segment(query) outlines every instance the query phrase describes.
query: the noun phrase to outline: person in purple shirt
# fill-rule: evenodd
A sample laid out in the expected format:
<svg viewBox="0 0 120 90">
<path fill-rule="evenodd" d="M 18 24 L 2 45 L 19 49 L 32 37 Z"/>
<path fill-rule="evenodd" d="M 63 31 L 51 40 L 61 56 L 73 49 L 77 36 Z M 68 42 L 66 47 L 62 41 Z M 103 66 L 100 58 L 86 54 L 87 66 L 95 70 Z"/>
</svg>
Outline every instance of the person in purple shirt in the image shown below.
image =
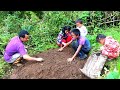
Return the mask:
<svg viewBox="0 0 120 90">
<path fill-rule="evenodd" d="M 79 56 L 80 59 L 83 60 L 86 58 L 87 58 L 87 56 L 91 49 L 90 41 L 85 37 L 80 36 L 80 32 L 79 29 L 73 29 L 71 32 L 72 38 L 73 39 L 69 42 L 63 47 L 62 47 L 57 51 L 63 51 L 64 48 L 68 46 L 68 45 L 72 43 L 72 47 L 75 51 L 74 56 L 73 54 L 72 58 L 70 58 L 66 59 L 70 62 L 73 61 L 76 56 Z"/>
<path fill-rule="evenodd" d="M 27 49 L 26 51 L 25 47 L 23 43 L 28 41 L 29 39 L 29 33 L 25 30 L 21 30 L 19 34 L 18 35 L 18 36 L 13 37 L 9 42 L 6 47 L 5 49 L 4 56 L 4 60 L 8 63 L 18 64 L 22 59 L 24 59 L 30 61 L 43 61 L 43 58 L 38 58 L 32 57 L 27 54 Z"/>
</svg>

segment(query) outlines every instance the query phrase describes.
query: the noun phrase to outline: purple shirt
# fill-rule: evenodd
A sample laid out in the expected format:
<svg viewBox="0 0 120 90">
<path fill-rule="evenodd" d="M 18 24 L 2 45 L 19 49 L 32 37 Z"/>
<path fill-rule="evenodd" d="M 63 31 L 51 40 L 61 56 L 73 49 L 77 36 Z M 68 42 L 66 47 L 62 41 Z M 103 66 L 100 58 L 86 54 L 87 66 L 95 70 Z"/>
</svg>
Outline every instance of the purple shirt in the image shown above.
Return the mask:
<svg viewBox="0 0 120 90">
<path fill-rule="evenodd" d="M 85 43 L 86 38 L 81 36 L 80 36 L 78 40 L 77 40 L 79 44 L 80 45 L 84 45 Z M 72 40 L 75 40 L 75 38 L 72 38 Z"/>
<path fill-rule="evenodd" d="M 26 54 L 28 52 L 25 51 L 25 47 L 21 40 L 20 40 L 18 36 L 16 36 L 12 38 L 6 47 L 4 54 L 4 58 L 8 63 L 10 60 L 10 59 L 12 56 L 13 55 L 16 53 L 20 53 L 22 56 Z"/>
</svg>

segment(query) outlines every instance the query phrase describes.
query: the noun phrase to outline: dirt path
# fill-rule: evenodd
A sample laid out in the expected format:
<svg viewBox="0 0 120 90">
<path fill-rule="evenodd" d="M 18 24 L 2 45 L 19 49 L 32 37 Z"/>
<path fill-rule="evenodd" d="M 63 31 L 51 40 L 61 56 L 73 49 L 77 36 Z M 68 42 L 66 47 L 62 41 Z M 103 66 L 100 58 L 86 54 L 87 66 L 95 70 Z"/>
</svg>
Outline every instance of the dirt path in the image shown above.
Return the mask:
<svg viewBox="0 0 120 90">
<path fill-rule="evenodd" d="M 12 74 L 8 77 L 5 78 L 14 79 L 90 79 L 84 75 L 80 72 L 79 68 L 82 68 L 84 65 L 86 61 L 87 60 L 79 60 L 78 56 L 73 62 L 70 62 L 72 63 L 67 62 L 67 58 L 70 58 L 73 54 L 74 52 L 73 51 L 70 47 L 66 47 L 68 48 L 65 48 L 63 52 L 57 52 L 58 49 L 55 49 L 49 50 L 45 52 L 41 53 L 37 55 L 34 56 L 39 57 L 41 57 L 45 59 L 45 61 L 43 62 L 27 62 L 21 66 L 19 67 L 15 67 L 13 70 Z M 71 53 L 72 51 L 73 53 Z"/>
</svg>

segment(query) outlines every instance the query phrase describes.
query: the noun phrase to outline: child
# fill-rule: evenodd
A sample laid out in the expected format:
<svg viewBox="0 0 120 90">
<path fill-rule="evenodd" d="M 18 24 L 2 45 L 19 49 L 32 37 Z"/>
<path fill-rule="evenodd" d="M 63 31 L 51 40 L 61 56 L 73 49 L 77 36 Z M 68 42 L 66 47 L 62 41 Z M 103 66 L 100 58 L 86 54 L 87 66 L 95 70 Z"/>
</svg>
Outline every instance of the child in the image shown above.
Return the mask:
<svg viewBox="0 0 120 90">
<path fill-rule="evenodd" d="M 73 29 L 71 32 L 72 38 L 73 39 L 64 46 L 62 47 L 57 51 L 62 51 L 65 47 L 72 43 L 72 46 L 75 51 L 75 53 L 72 58 L 68 58 L 68 61 L 73 61 L 76 56 L 78 55 L 80 58 L 80 59 L 84 59 L 87 58 L 87 54 L 88 54 L 91 48 L 89 40 L 85 37 L 83 37 L 80 35 L 80 31 L 77 29 Z"/>
<path fill-rule="evenodd" d="M 63 46 L 72 39 L 72 37 L 70 33 L 71 27 L 69 26 L 64 26 L 60 32 L 57 38 L 57 42 L 58 46 L 62 47 Z"/>
<path fill-rule="evenodd" d="M 120 44 L 114 39 L 110 36 L 107 36 L 106 38 L 106 36 L 102 34 L 98 34 L 96 38 L 96 41 L 103 45 L 101 48 L 101 52 L 102 54 L 107 56 L 108 58 L 108 60 L 110 60 L 118 57 L 119 56 L 120 48 Z"/>
<path fill-rule="evenodd" d="M 83 24 L 83 21 L 80 19 L 79 19 L 75 22 L 76 24 L 77 29 L 79 29 L 81 34 L 81 36 L 85 37 L 86 36 L 88 32 L 86 28 Z"/>
</svg>

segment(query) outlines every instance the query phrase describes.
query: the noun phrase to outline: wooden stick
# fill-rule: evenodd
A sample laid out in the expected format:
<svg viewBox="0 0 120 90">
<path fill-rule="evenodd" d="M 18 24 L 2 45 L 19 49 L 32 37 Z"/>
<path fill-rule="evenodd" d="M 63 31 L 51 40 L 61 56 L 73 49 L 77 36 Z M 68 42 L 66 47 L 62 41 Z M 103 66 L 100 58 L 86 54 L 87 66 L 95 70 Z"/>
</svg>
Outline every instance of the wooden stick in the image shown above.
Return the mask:
<svg viewBox="0 0 120 90">
<path fill-rule="evenodd" d="M 120 21 L 120 20 L 114 20 L 114 21 L 110 21 L 102 23 L 100 23 L 101 25 L 107 23 L 116 22 L 116 21 Z"/>
</svg>

